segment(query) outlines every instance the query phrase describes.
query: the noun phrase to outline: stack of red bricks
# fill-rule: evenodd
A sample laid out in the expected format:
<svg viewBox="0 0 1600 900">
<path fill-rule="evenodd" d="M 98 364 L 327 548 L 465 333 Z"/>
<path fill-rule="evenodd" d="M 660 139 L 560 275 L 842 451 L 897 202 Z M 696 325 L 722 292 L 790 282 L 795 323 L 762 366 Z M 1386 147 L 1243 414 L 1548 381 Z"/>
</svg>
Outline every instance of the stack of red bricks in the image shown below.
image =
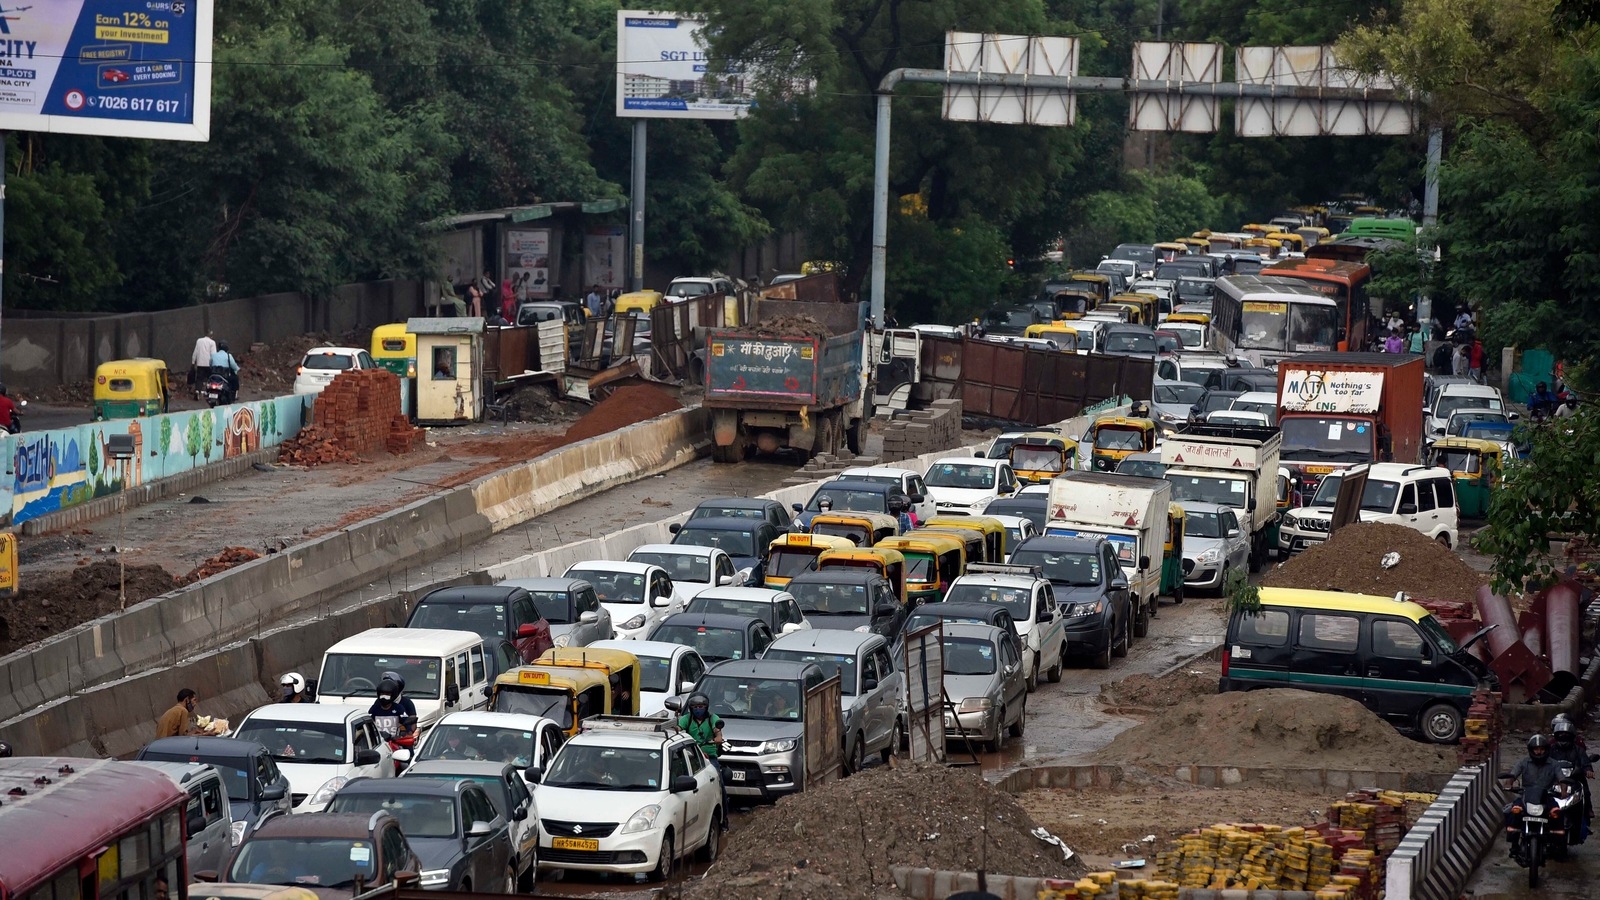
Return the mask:
<svg viewBox="0 0 1600 900">
<path fill-rule="evenodd" d="M 1502 738 L 1502 725 L 1500 711 L 1501 700 L 1499 694 L 1485 689 L 1479 689 L 1473 693 L 1464 723 L 1464 734 L 1458 746 L 1458 763 L 1463 766 L 1491 763 Z"/>
<path fill-rule="evenodd" d="M 340 373 L 315 399 L 314 422 L 332 436 L 344 450 L 357 454 L 367 453 L 386 447 L 394 418 L 401 417 L 400 380 L 387 369 L 360 369 Z"/>
<path fill-rule="evenodd" d="M 386 441 L 386 449 L 392 454 L 403 454 L 426 447 L 426 433 L 423 429 L 415 427 L 405 415 L 397 414 L 391 419 L 390 428 Z"/>
</svg>

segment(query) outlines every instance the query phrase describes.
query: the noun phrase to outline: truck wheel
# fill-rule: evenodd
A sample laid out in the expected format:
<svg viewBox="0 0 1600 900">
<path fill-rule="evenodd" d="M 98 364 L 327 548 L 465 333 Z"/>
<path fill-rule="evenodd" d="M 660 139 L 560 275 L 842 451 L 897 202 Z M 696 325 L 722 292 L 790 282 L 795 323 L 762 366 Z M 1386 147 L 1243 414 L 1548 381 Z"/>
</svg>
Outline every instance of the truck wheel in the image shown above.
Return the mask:
<svg viewBox="0 0 1600 900">
<path fill-rule="evenodd" d="M 1264 553 L 1262 542 L 1258 539 L 1252 539 L 1249 557 L 1249 571 L 1253 574 L 1259 573 L 1263 564 L 1262 560 Z"/>
<path fill-rule="evenodd" d="M 1148 633 L 1148 620 L 1145 613 L 1145 605 L 1142 598 L 1135 598 L 1130 604 L 1130 612 L 1133 617 L 1133 637 L 1144 638 Z"/>
<path fill-rule="evenodd" d="M 846 431 L 846 441 L 847 447 L 852 454 L 857 455 L 862 455 L 862 423 L 860 419 L 855 419 L 851 424 Z"/>
<path fill-rule="evenodd" d="M 719 463 L 735 463 L 739 461 L 742 454 L 742 445 L 736 442 L 725 447 L 713 444 L 711 453 L 713 461 Z"/>
</svg>

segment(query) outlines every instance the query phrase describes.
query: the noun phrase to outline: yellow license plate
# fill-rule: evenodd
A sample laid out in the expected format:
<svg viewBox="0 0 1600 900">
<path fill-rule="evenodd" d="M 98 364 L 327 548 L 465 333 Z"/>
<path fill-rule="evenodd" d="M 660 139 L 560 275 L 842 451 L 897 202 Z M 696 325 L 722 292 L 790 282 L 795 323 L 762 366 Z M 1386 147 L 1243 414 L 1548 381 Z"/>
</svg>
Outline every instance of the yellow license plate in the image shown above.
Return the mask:
<svg viewBox="0 0 1600 900">
<path fill-rule="evenodd" d="M 552 842 L 553 849 L 595 852 L 599 850 L 599 839 L 584 839 L 555 837 Z"/>
</svg>

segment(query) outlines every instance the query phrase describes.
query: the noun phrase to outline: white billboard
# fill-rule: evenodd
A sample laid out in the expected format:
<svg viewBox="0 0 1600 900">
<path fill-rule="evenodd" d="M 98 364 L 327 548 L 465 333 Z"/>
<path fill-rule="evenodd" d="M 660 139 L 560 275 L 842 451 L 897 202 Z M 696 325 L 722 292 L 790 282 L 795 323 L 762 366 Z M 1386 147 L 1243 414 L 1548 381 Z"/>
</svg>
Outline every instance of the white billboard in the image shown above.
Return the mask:
<svg viewBox="0 0 1600 900">
<path fill-rule="evenodd" d="M 645 117 L 731 120 L 746 115 L 754 99 L 755 84 L 739 66 L 728 67 L 734 71 L 714 73 L 710 70 L 708 52 L 699 37 L 705 21 L 671 13 L 623 10 L 618 12 L 616 115 L 620 117 Z"/>
<path fill-rule="evenodd" d="M 1375 413 L 1382 403 L 1384 373 L 1294 368 L 1279 365 L 1284 373 L 1280 404 L 1284 411 L 1366 414 Z"/>
</svg>

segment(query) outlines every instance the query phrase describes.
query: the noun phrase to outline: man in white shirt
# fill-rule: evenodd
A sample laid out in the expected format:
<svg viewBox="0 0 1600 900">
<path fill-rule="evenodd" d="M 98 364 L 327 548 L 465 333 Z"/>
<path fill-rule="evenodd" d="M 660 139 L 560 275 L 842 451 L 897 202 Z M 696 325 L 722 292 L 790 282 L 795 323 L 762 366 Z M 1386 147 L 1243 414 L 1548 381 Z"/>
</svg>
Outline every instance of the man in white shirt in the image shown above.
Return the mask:
<svg viewBox="0 0 1600 900">
<path fill-rule="evenodd" d="M 214 332 L 208 331 L 197 340 L 192 354 L 189 381 L 192 387 L 197 391 L 204 387 L 205 382 L 210 374 L 212 356 L 217 352 L 217 347 L 214 337 Z"/>
</svg>

